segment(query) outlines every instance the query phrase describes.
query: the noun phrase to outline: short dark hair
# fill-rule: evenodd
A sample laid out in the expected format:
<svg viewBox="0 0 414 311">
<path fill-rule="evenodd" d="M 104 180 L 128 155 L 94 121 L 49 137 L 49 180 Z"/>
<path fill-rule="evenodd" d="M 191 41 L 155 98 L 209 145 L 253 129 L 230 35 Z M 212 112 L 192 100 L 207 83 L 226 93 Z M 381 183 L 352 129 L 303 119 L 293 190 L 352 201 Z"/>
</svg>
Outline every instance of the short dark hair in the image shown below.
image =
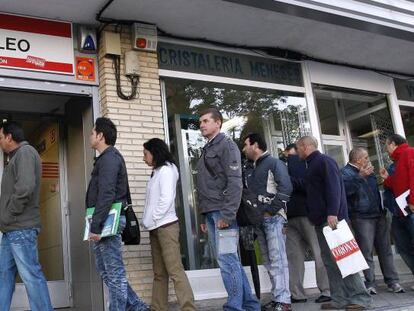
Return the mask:
<svg viewBox="0 0 414 311">
<path fill-rule="evenodd" d="M 265 141 L 260 134 L 256 133 L 251 133 L 246 136 L 245 140 L 248 139 L 249 139 L 249 141 L 250 145 L 254 145 L 252 144 L 257 143 L 260 150 L 265 151 L 267 150 L 267 145 Z"/>
<path fill-rule="evenodd" d="M 154 165 L 154 169 L 158 168 L 167 164 L 167 162 L 172 163 L 170 164 L 175 164 L 175 162 L 173 156 L 169 150 L 167 144 L 162 140 L 158 138 L 152 138 L 143 144 L 144 148 L 148 151 L 150 152 L 153 157 Z"/>
<path fill-rule="evenodd" d="M 402 144 L 406 144 L 407 142 L 407 140 L 402 136 L 398 134 L 392 134 L 387 137 L 388 144 L 393 142 L 393 143 L 398 146 Z"/>
<path fill-rule="evenodd" d="M 11 135 L 12 139 L 16 142 L 19 143 L 25 140 L 24 132 L 21 125 L 18 123 L 14 121 L 6 121 L 0 124 L 0 130 L 2 127 L 4 135 L 12 134 Z"/>
<path fill-rule="evenodd" d="M 207 114 L 211 114 L 212 118 L 216 121 L 220 120 L 222 126 L 223 122 L 223 117 L 221 113 L 218 109 L 219 108 L 214 107 L 210 107 L 206 109 L 201 111 L 199 114 L 200 117 Z"/>
<path fill-rule="evenodd" d="M 287 146 L 285 149 L 285 151 L 291 151 L 289 150 L 293 149 L 297 150 L 297 147 L 295 143 L 292 143 L 288 145 Z"/>
<path fill-rule="evenodd" d="M 117 136 L 117 129 L 114 123 L 108 118 L 102 117 L 100 117 L 96 119 L 95 124 L 95 130 L 97 134 L 102 132 L 106 144 L 114 146 L 116 142 Z"/>
</svg>

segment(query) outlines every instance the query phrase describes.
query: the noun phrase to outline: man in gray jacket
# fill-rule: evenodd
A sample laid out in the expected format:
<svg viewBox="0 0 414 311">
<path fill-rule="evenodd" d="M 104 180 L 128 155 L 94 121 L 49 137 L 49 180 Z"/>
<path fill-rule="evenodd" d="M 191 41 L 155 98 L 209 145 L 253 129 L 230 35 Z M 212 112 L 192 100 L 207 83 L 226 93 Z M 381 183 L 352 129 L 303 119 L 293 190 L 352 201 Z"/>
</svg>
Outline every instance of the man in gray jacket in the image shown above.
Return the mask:
<svg viewBox="0 0 414 311">
<path fill-rule="evenodd" d="M 239 237 L 238 227 L 236 221 L 236 214 L 240 204 L 242 191 L 241 162 L 240 151 L 234 142 L 220 131 L 223 120 L 221 113 L 215 108 L 210 108 L 200 113 L 200 127 L 201 133 L 208 141 L 204 148 L 197 166 L 197 183 L 199 210 L 204 215 L 206 223 L 201 224 L 201 229 L 204 233 L 208 232 L 209 243 L 215 251 L 216 259 L 219 265 L 224 285 L 228 294 L 228 299 L 222 310 L 240 311 L 245 310 L 251 311 L 260 309 L 259 301 L 253 295 L 247 278 L 237 253 Z"/>
<path fill-rule="evenodd" d="M 0 243 L 0 310 L 9 310 L 15 286 L 15 279 L 17 270 L 26 287 L 31 309 L 35 311 L 46 311 L 53 310 L 51 303 L 46 280 L 38 260 L 37 237 L 40 230 L 39 194 L 40 190 L 41 166 L 41 160 L 36 150 L 26 142 L 22 128 L 16 122 L 8 122 L 0 125 L 0 146 L 3 152 L 7 153 L 9 162 L 4 168 L 1 185 L 0 208 L 0 231 L 4 234 Z"/>
</svg>

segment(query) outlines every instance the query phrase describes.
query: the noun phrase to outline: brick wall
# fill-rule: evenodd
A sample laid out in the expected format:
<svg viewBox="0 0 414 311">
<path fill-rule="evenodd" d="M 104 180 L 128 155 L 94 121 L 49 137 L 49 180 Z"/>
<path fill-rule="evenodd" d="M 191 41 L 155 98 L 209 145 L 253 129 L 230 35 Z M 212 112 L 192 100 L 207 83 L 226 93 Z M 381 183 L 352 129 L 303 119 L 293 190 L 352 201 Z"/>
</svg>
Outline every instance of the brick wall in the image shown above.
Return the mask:
<svg viewBox="0 0 414 311">
<path fill-rule="evenodd" d="M 137 95 L 135 99 L 127 101 L 117 97 L 115 77 L 111 59 L 105 57 L 100 47 L 99 58 L 99 71 L 100 85 L 99 90 L 101 115 L 112 119 L 118 128 L 118 137 L 116 146 L 121 152 L 125 158 L 129 176 L 129 181 L 134 209 L 141 221 L 142 217 L 146 185 L 151 171 L 143 161 L 143 143 L 152 137 L 164 138 L 164 132 L 161 101 L 157 54 L 148 52 L 137 52 L 140 66 L 140 76 Z M 123 255 L 129 281 L 131 285 L 141 298 L 149 303 L 151 296 L 153 274 L 148 232 L 141 232 L 141 246 L 125 246 Z M 123 29 L 121 36 L 122 53 L 131 50 L 131 37 L 130 32 Z M 124 70 L 123 54 L 121 60 L 121 84 L 125 94 L 130 94 L 130 83 L 123 74 Z M 107 31 L 114 31 L 110 27 Z"/>
</svg>

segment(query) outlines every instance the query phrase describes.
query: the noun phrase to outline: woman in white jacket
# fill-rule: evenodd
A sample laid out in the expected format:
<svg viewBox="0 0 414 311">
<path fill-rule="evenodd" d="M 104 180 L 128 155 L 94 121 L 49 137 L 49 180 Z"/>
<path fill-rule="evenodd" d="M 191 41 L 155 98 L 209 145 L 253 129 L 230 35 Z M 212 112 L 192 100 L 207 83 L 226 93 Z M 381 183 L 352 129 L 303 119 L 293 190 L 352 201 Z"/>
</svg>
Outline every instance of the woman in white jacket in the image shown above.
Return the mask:
<svg viewBox="0 0 414 311">
<path fill-rule="evenodd" d="M 179 225 L 175 210 L 175 206 L 176 186 L 179 176 L 177 168 L 165 142 L 158 138 L 154 138 L 144 143 L 144 162 L 153 169 L 152 175 L 147 185 L 145 206 L 143 218 L 143 226 L 150 231 L 150 240 L 153 264 L 154 279 L 153 284 L 151 310 L 160 311 L 168 311 L 168 283 L 170 277 L 173 281 L 177 298 L 181 310 L 196 310 L 194 303 L 193 293 L 181 261 L 179 237 Z"/>
</svg>

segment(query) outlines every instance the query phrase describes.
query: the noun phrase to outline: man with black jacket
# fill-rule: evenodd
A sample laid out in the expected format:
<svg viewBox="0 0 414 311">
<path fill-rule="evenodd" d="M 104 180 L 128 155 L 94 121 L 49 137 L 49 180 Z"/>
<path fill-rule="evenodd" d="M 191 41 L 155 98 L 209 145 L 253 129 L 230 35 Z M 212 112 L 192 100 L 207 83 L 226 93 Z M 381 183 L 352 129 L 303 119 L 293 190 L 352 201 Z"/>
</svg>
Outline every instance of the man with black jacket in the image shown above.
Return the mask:
<svg viewBox="0 0 414 311">
<path fill-rule="evenodd" d="M 263 310 L 282 311 L 291 311 L 291 296 L 289 288 L 289 272 L 285 246 L 286 240 L 286 236 L 284 232 L 284 227 L 287 221 L 286 210 L 286 205 L 292 190 L 292 185 L 287 170 L 286 166 L 282 161 L 271 156 L 267 150 L 267 145 L 263 138 L 258 134 L 252 133 L 245 138 L 243 151 L 248 159 L 254 161 L 254 169 L 246 172 L 247 187 L 257 196 L 258 202 L 258 207 L 262 210 L 264 218 L 262 223 L 255 228 L 261 251 L 263 262 L 268 272 L 272 286 L 272 301 L 268 304 L 264 306 Z"/>
<path fill-rule="evenodd" d="M 90 228 L 89 240 L 94 242 L 93 247 L 95 254 L 97 269 L 109 291 L 110 311 L 130 310 L 139 311 L 149 310 L 148 306 L 139 298 L 130 286 L 127 279 L 122 257 L 122 242 L 121 233 L 126 223 L 125 216 L 121 214 L 119 226 L 119 231 L 118 235 L 101 238 L 101 232 L 106 219 L 113 203 L 118 202 L 122 202 L 124 207 L 127 203 L 128 189 L 128 181 L 126 168 L 124 160 L 122 156 L 114 146 L 117 138 L 117 131 L 115 125 L 110 119 L 101 117 L 97 119 L 94 127 L 90 136 L 90 144 L 92 148 L 99 152 L 100 155 L 96 158 L 86 196 L 86 208 L 95 207 Z"/>
<path fill-rule="evenodd" d="M 306 302 L 307 300 L 303 284 L 305 268 L 304 266 L 305 256 L 305 250 L 310 249 L 315 262 L 317 286 L 322 294 L 315 300 L 318 303 L 323 303 L 331 300 L 330 295 L 328 277 L 320 253 L 320 249 L 314 226 L 309 220 L 307 215 L 306 196 L 306 191 L 300 187 L 296 181 L 304 177 L 306 172 L 305 162 L 300 160 L 296 152 L 296 144 L 287 146 L 291 147 L 288 152 L 287 161 L 288 170 L 293 186 L 293 191 L 288 205 L 287 212 L 288 221 L 286 246 L 289 265 L 289 276 L 291 294 L 293 303 Z"/>
</svg>

